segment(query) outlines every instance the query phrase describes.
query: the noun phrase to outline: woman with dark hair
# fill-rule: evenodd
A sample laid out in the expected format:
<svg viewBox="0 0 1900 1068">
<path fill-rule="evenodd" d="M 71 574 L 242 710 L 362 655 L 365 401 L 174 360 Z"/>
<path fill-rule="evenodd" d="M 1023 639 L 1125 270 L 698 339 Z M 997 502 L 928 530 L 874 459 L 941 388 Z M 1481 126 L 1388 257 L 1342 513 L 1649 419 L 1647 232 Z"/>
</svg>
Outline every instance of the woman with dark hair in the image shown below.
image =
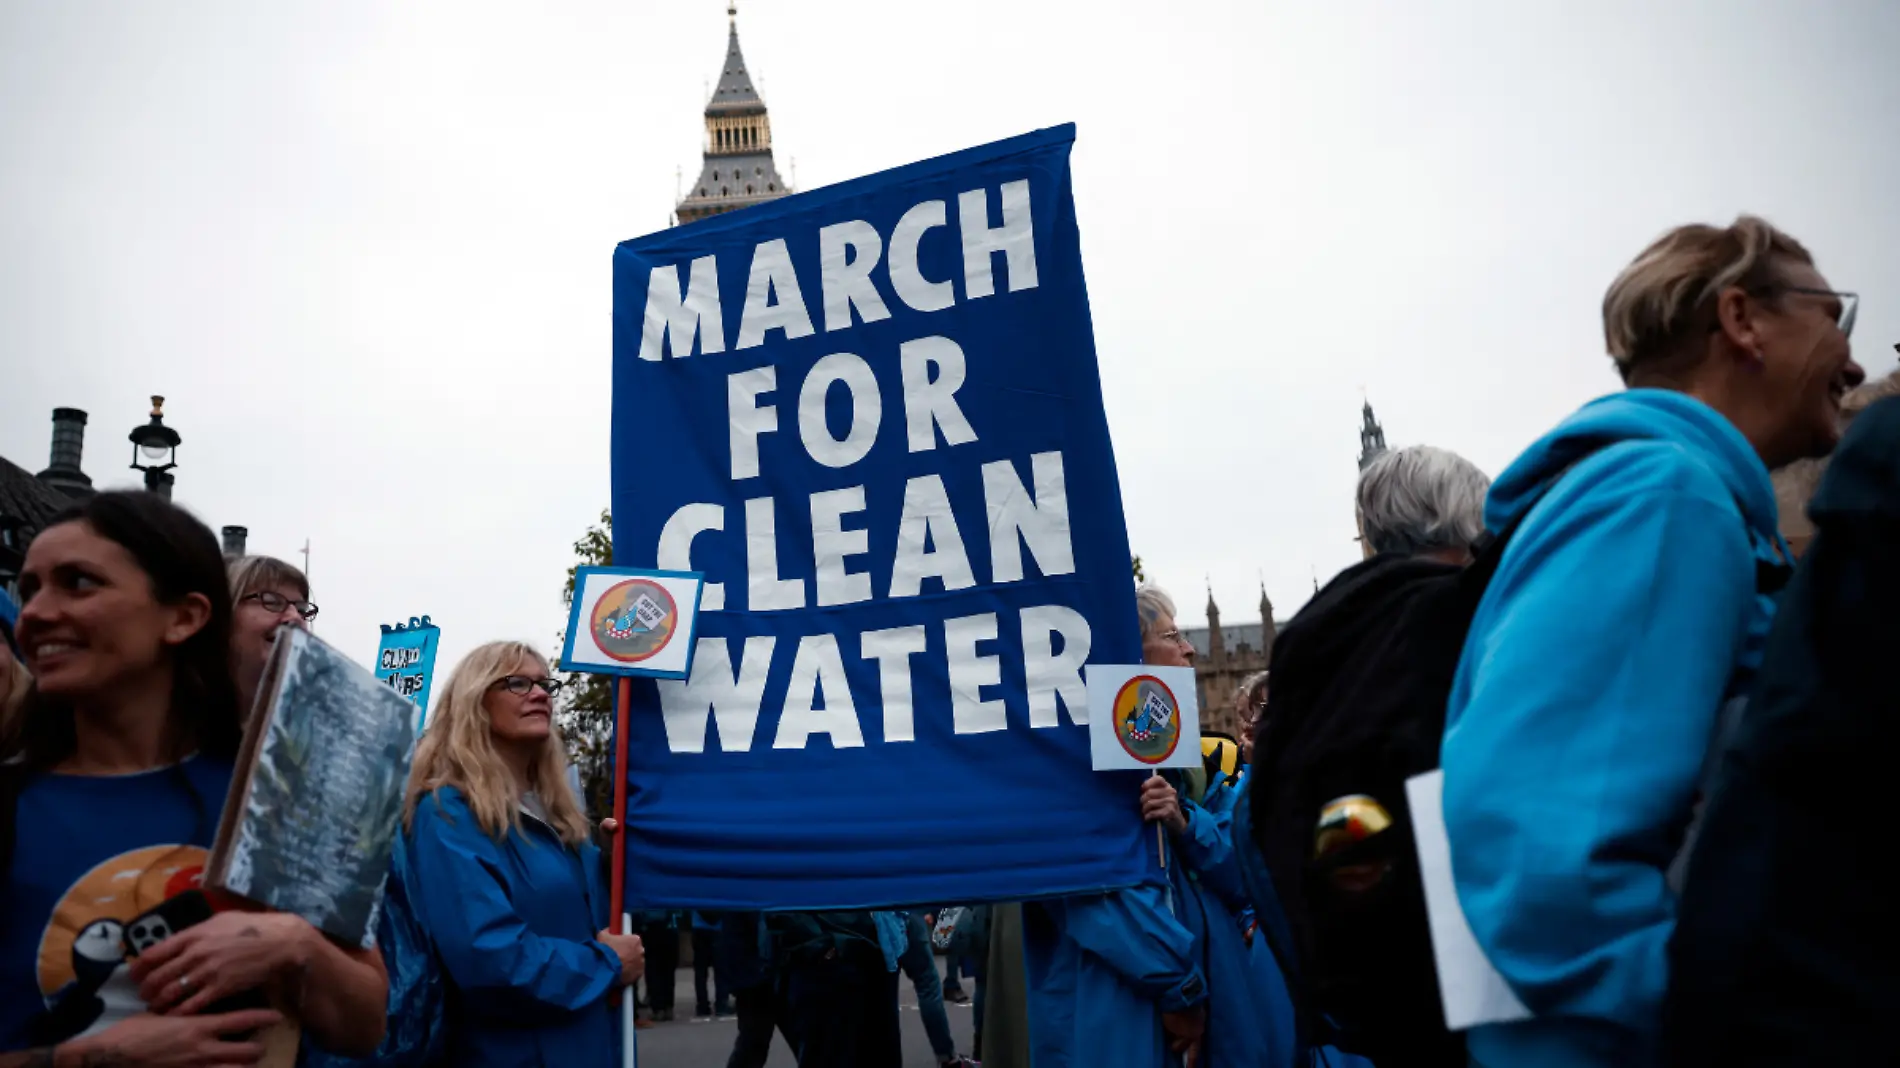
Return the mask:
<svg viewBox="0 0 1900 1068">
<path fill-rule="evenodd" d="M 265 1049 L 251 1034 L 279 1020 L 267 1009 L 208 1014 L 210 1006 L 232 995 L 268 986 L 292 1009 L 315 1042 L 343 1052 L 369 1052 L 382 1036 L 385 978 L 379 953 L 338 947 L 302 919 L 284 914 L 224 911 L 131 956 L 127 926 L 163 901 L 198 885 L 230 783 L 242 726 L 231 663 L 232 606 L 218 541 L 198 520 L 155 494 L 100 493 L 55 518 L 28 547 L 20 581 L 23 602 L 16 638 L 34 678 L 14 736 L 0 753 L 0 864 L 6 908 L 0 911 L 0 1050 L 30 1050 L 19 1057 L 0 1053 L 0 1065 L 81 1063 L 215 1065 L 256 1063 Z"/>
</svg>

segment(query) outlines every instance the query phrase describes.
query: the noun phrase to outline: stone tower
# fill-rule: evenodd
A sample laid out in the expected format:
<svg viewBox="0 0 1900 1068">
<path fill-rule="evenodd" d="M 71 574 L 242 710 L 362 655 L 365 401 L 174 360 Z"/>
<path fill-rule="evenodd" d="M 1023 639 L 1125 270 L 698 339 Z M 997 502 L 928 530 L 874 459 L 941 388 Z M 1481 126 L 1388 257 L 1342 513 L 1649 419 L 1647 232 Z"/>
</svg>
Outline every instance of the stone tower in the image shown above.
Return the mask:
<svg viewBox="0 0 1900 1068">
<path fill-rule="evenodd" d="M 1265 658 L 1265 667 L 1270 669 L 1272 649 L 1277 636 L 1277 627 L 1273 614 L 1273 606 L 1262 584 L 1259 606 L 1261 625 L 1262 652 Z"/>
<path fill-rule="evenodd" d="M 682 224 L 775 199 L 791 191 L 776 170 L 772 151 L 770 121 L 765 103 L 754 87 L 742 54 L 736 28 L 736 2 L 728 7 L 729 23 L 728 47 L 721 75 L 704 112 L 706 135 L 702 168 L 697 181 L 676 209 L 677 222 Z"/>
<path fill-rule="evenodd" d="M 1368 400 L 1363 405 L 1361 435 L 1362 447 L 1358 462 L 1359 469 L 1364 470 L 1373 459 L 1387 450 L 1383 429 L 1377 420 Z"/>
<path fill-rule="evenodd" d="M 1213 595 L 1210 582 L 1208 592 L 1208 599 L 1205 611 L 1207 616 L 1209 632 L 1208 637 L 1209 659 L 1215 666 L 1225 662 L 1225 641 L 1220 622 L 1220 612 Z"/>
</svg>

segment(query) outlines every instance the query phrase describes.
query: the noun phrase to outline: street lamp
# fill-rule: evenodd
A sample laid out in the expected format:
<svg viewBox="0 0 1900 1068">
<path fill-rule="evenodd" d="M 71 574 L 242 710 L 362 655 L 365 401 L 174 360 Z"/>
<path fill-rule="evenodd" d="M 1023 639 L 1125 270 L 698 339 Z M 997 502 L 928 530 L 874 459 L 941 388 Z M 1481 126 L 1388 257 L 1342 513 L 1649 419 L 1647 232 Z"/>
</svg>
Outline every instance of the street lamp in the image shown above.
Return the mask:
<svg viewBox="0 0 1900 1068">
<path fill-rule="evenodd" d="M 162 412 L 164 397 L 154 395 L 150 421 L 134 429 L 129 436 L 134 448 L 132 468 L 143 471 L 146 489 L 169 497 L 173 478 L 169 473 L 176 465 L 175 451 L 182 438 L 177 432 L 164 424 Z"/>
</svg>

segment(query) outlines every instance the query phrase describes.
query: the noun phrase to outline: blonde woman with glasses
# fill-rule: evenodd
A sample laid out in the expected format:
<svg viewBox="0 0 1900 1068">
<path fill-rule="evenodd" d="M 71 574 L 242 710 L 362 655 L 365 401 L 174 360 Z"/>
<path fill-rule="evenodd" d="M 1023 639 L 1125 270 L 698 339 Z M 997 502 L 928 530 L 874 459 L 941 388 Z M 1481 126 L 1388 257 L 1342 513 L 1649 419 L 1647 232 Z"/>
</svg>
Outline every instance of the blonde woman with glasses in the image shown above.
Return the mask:
<svg viewBox="0 0 1900 1068">
<path fill-rule="evenodd" d="M 595 1065 L 618 1063 L 621 1037 L 608 995 L 639 978 L 644 966 L 640 939 L 608 933 L 608 885 L 600 851 L 590 840 L 590 828 L 566 782 L 566 759 L 553 719 L 552 694 L 559 688 L 544 657 L 522 642 L 495 642 L 477 648 L 456 666 L 414 759 L 405 817 L 406 844 L 415 886 L 413 908 L 434 946 L 449 986 L 449 1062 L 460 1066 Z"/>
<path fill-rule="evenodd" d="M 238 558 L 227 563 L 233 605 L 232 656 L 234 679 L 238 688 L 240 713 L 248 716 L 279 630 L 285 625 L 305 629 L 319 610 L 311 600 L 307 577 L 293 565 L 273 557 L 257 555 Z"/>
</svg>

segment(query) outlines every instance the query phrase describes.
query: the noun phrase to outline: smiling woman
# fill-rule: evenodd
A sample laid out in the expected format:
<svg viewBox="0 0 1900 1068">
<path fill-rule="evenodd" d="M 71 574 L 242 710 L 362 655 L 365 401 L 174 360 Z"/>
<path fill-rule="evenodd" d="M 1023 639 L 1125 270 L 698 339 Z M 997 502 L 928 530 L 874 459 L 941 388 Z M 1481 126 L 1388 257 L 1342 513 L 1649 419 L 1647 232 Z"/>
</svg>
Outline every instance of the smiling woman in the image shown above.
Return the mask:
<svg viewBox="0 0 1900 1068">
<path fill-rule="evenodd" d="M 567 785 L 565 755 L 552 715 L 551 693 L 557 688 L 544 657 L 522 642 L 493 642 L 474 649 L 454 670 L 413 762 L 403 841 L 413 878 L 412 907 L 433 945 L 460 1009 L 451 1022 L 449 1063 L 468 1066 L 618 1064 L 618 1037 L 608 995 L 641 975 L 644 955 L 638 937 L 609 934 L 606 875 L 574 793 Z"/>
<path fill-rule="evenodd" d="M 241 728 L 230 658 L 232 608 L 217 540 L 201 523 L 160 496 L 104 492 L 53 519 L 28 548 L 20 582 L 23 604 L 16 637 L 35 678 L 13 735 L 0 750 L 0 858 L 10 906 L 0 917 L 0 1051 L 39 1048 L 32 1056 L 90 1062 L 204 1064 L 253 1063 L 263 1050 L 249 1035 L 280 1019 L 272 1010 L 206 1013 L 218 999 L 262 988 L 277 991 L 319 1044 L 364 1053 L 381 1037 L 384 976 L 378 952 L 340 949 L 300 918 L 278 914 L 226 911 L 155 942 L 126 936 L 144 914 L 197 892 L 230 779 Z"/>
<path fill-rule="evenodd" d="M 256 692 L 280 626 L 303 628 L 316 616 L 317 606 L 310 601 L 310 590 L 306 575 L 289 563 L 270 556 L 246 556 L 230 561 L 228 571 L 233 601 L 232 658 L 240 712 L 248 716 L 255 703 Z"/>
</svg>

